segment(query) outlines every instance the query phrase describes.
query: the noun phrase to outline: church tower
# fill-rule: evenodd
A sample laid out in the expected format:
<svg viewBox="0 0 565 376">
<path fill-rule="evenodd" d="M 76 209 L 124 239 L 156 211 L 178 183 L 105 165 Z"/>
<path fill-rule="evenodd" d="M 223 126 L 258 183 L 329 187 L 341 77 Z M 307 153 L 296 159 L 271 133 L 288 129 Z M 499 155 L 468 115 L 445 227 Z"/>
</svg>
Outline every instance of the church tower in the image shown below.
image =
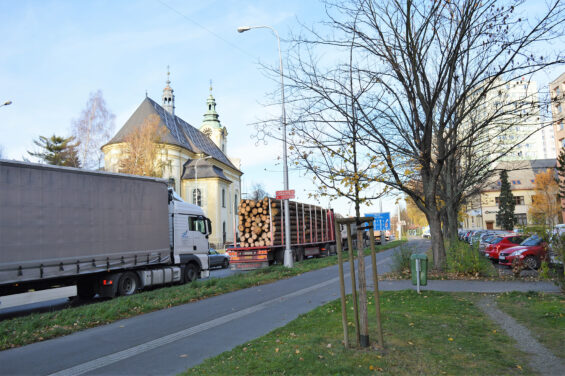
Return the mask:
<svg viewBox="0 0 565 376">
<path fill-rule="evenodd" d="M 204 115 L 202 126 L 200 127 L 200 131 L 202 132 L 212 140 L 224 154 L 227 154 L 227 132 L 226 128 L 222 126 L 219 120 L 219 116 L 216 110 L 216 103 L 215 99 L 212 94 L 212 86 L 210 86 L 210 94 L 208 98 L 206 103 L 207 109 Z"/>
<path fill-rule="evenodd" d="M 174 97 L 173 90 L 170 86 L 170 74 L 169 67 L 167 67 L 167 77 L 166 86 L 163 90 L 162 101 L 162 107 L 168 112 L 172 115 L 174 116 L 174 111 L 175 107 L 174 102 Z"/>
</svg>

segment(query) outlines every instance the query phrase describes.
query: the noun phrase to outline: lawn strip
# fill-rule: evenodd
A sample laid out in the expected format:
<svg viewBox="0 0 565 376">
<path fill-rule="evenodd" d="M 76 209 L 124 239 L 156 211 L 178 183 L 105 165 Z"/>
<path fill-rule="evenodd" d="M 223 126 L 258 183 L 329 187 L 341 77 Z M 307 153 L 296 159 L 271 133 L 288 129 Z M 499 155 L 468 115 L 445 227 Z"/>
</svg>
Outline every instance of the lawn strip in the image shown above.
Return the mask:
<svg viewBox="0 0 565 376">
<path fill-rule="evenodd" d="M 324 375 L 331 374 L 354 375 L 409 375 L 420 374 L 437 375 L 532 374 L 524 359 L 526 355 L 515 348 L 515 342 L 498 329 L 494 323 L 475 307 L 470 298 L 472 294 L 429 292 L 420 295 L 410 290 L 391 292 L 382 292 L 381 297 L 385 351 L 378 350 L 373 346 L 368 349 L 344 349 L 342 342 L 341 312 L 339 301 L 329 303 L 299 317 L 287 325 L 261 337 L 207 360 L 200 365 L 186 371 L 185 375 Z M 373 342 L 376 336 L 372 298 L 369 305 L 370 337 Z M 352 321 L 352 307 L 348 306 L 349 320 Z M 352 335 L 349 340 L 354 343 Z"/>
<path fill-rule="evenodd" d="M 565 297 L 561 294 L 548 294 L 533 292 L 526 293 L 512 292 L 498 295 L 496 300 L 498 308 L 511 316 L 521 324 L 528 328 L 534 337 L 555 355 L 565 360 L 565 348 L 564 344 L 565 332 Z"/>
<path fill-rule="evenodd" d="M 305 260 L 296 264 L 292 269 L 281 266 L 274 266 L 227 277 L 202 280 L 189 284 L 161 288 L 82 306 L 69 308 L 53 312 L 36 313 L 21 317 L 0 321 L 0 350 L 16 347 L 65 335 L 78 331 L 102 325 L 141 314 L 167 308 L 250 287 L 269 283 L 333 265 L 337 263 L 337 255 L 329 257 Z M 395 241 L 377 247 L 377 251 L 382 251 L 402 245 L 405 241 Z M 364 254 L 370 254 L 370 250 L 366 250 Z M 344 256 L 347 261 L 347 252 Z"/>
</svg>

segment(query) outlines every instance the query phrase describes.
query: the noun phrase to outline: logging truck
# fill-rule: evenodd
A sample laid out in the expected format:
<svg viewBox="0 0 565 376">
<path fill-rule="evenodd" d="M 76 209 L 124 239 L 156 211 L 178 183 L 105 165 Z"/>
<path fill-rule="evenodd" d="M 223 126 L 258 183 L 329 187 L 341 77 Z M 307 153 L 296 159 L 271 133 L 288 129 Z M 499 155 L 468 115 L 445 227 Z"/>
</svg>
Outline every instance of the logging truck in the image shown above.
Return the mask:
<svg viewBox="0 0 565 376">
<path fill-rule="evenodd" d="M 280 264 L 284 263 L 285 238 L 283 201 L 269 198 L 265 198 L 261 200 L 241 200 L 238 210 L 239 224 L 235 238 L 240 240 L 236 247 L 228 248 L 231 270 L 248 270 L 260 268 L 273 264 Z M 332 210 L 313 205 L 289 201 L 289 211 L 291 242 L 290 246 L 295 261 L 300 261 L 307 257 L 327 256 L 330 252 L 335 252 L 335 243 L 334 214 Z"/>
</svg>

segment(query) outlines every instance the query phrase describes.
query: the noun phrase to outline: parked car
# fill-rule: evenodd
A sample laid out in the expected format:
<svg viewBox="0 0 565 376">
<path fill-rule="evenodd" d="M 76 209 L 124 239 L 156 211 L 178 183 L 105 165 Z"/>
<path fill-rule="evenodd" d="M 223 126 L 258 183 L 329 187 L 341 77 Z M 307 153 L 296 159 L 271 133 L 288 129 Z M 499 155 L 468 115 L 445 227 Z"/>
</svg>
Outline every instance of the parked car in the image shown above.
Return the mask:
<svg viewBox="0 0 565 376">
<path fill-rule="evenodd" d="M 210 268 L 215 267 L 228 268 L 230 260 L 228 255 L 224 253 L 220 253 L 216 251 L 217 250 L 211 248 L 209 251 L 209 266 Z"/>
<path fill-rule="evenodd" d="M 488 245 L 485 249 L 485 256 L 490 258 L 493 261 L 498 262 L 500 252 L 511 247 L 515 247 L 521 244 L 526 238 L 525 236 L 521 235 L 517 235 L 513 234 L 515 235 L 498 236 L 494 239 L 492 243 Z"/>
<path fill-rule="evenodd" d="M 533 269 L 537 269 L 541 265 L 541 261 L 545 259 L 547 255 L 547 251 L 548 247 L 546 242 L 545 242 L 537 235 L 532 235 L 526 239 L 518 246 L 508 248 L 499 253 L 499 264 L 511 266 L 514 260 L 517 259 L 521 260 L 526 267 Z"/>
<path fill-rule="evenodd" d="M 479 245 L 478 247 L 479 253 L 484 254 L 487 246 L 493 243 L 494 242 L 499 240 L 500 236 L 501 235 L 491 233 L 487 233 L 482 235 L 481 236 L 478 243 Z"/>
</svg>

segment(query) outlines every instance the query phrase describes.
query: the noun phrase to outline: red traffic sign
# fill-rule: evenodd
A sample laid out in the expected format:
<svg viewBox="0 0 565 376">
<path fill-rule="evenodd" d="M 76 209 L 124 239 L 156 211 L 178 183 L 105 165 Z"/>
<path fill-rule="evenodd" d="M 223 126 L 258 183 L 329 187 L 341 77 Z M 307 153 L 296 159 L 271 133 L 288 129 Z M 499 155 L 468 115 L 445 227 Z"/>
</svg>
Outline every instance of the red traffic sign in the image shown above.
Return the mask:
<svg viewBox="0 0 565 376">
<path fill-rule="evenodd" d="M 295 190 L 284 190 L 280 191 L 276 191 L 276 198 L 277 200 L 281 200 L 294 199 L 295 197 Z"/>
</svg>

